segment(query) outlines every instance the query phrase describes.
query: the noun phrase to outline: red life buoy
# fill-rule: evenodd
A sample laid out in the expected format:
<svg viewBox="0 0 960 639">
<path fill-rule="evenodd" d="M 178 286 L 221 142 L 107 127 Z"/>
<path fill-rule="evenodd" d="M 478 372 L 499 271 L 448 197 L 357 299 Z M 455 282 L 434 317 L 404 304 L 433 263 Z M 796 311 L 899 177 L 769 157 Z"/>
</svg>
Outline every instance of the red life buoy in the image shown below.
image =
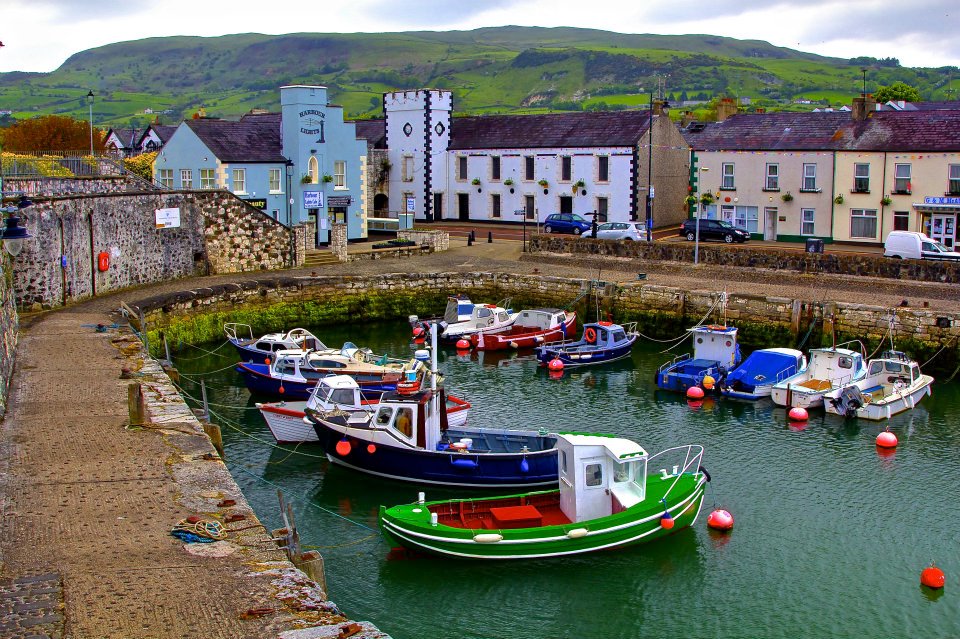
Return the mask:
<svg viewBox="0 0 960 639">
<path fill-rule="evenodd" d="M 397 393 L 402 395 L 406 395 L 413 394 L 419 391 L 420 387 L 420 381 L 414 381 L 412 382 L 399 382 L 397 385 Z"/>
<path fill-rule="evenodd" d="M 98 255 L 97 259 L 98 269 L 101 272 L 106 272 L 109 268 L 109 253 L 105 251 L 101 251 Z"/>
<path fill-rule="evenodd" d="M 596 343 L 597 338 L 597 334 L 595 329 L 591 327 L 585 328 L 584 337 L 586 342 L 592 344 Z"/>
</svg>

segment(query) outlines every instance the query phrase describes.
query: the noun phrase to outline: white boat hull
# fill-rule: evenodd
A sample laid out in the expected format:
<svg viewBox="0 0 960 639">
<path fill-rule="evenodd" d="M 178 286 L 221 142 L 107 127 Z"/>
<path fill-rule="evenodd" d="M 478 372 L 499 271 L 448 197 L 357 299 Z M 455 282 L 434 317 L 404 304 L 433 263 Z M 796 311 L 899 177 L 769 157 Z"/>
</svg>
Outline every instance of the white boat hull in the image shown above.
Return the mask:
<svg viewBox="0 0 960 639">
<path fill-rule="evenodd" d="M 823 399 L 824 393 L 833 389 L 828 389 L 825 391 L 817 391 L 799 387 L 783 388 L 773 387 L 771 390 L 771 398 L 776 405 L 788 408 L 797 407 L 807 409 L 820 407 L 824 405 Z"/>
<path fill-rule="evenodd" d="M 870 402 L 857 409 L 854 416 L 860 419 L 876 421 L 881 421 L 908 410 L 912 410 L 922 398 L 932 394 L 931 387 L 934 378 L 928 376 L 921 376 L 917 383 L 901 390 L 892 393 Z M 828 400 L 823 404 L 827 413 L 843 416 L 838 409 Z"/>
</svg>

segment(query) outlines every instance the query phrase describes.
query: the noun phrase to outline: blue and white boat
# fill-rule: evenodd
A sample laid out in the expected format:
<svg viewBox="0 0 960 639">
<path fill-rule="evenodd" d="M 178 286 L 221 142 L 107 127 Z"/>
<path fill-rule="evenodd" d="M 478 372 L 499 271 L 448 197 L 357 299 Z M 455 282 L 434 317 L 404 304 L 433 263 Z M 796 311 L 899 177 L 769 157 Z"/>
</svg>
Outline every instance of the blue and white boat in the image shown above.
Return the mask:
<svg viewBox="0 0 960 639">
<path fill-rule="evenodd" d="M 326 377 L 310 397 L 304 411 L 331 463 L 389 479 L 469 488 L 556 487 L 558 483 L 557 436 L 545 430 L 518 430 L 462 426 L 458 428 L 451 426 L 443 391 L 438 385 L 436 370 L 436 340 L 434 343 L 433 372 L 429 373 L 430 382 L 413 393 L 386 393 L 376 405 L 363 403 L 357 381 L 345 376 Z M 439 329 L 433 326 L 434 340 Z"/>
<path fill-rule="evenodd" d="M 862 344 L 851 342 L 859 345 L 859 351 L 840 346 L 814 349 L 810 349 L 807 369 L 777 383 L 772 387 L 771 398 L 776 405 L 786 407 L 815 408 L 823 406 L 825 394 L 863 379 L 868 374 Z"/>
<path fill-rule="evenodd" d="M 441 331 L 451 324 L 469 320 L 476 306 L 465 293 L 448 296 L 444 313 L 441 317 L 420 318 L 416 315 L 411 315 L 407 318 L 414 332 L 415 337 L 426 336 L 432 325 L 438 325 Z"/>
<path fill-rule="evenodd" d="M 773 385 L 804 370 L 807 364 L 806 358 L 801 351 L 789 348 L 770 348 L 755 350 L 738 366 L 723 379 L 719 387 L 722 395 L 736 399 L 757 400 L 771 395 Z"/>
<path fill-rule="evenodd" d="M 554 359 L 562 362 L 564 368 L 600 364 L 616 361 L 631 356 L 633 346 L 639 335 L 636 329 L 636 323 L 618 324 L 605 321 L 584 324 L 583 336 L 580 340 L 569 342 L 560 342 L 536 347 L 536 356 L 541 366 L 549 366 Z"/>
<path fill-rule="evenodd" d="M 241 356 L 241 361 L 246 362 L 268 363 L 277 351 L 284 350 L 310 350 L 321 351 L 329 349 L 323 342 L 309 331 L 302 328 L 295 328 L 285 333 L 268 333 L 258 338 L 254 338 L 251 326 L 247 324 L 237 323 L 226 323 L 223 328 L 228 340 L 235 348 Z"/>
<path fill-rule="evenodd" d="M 362 389 L 372 391 L 396 390 L 400 384 L 407 389 L 419 386 L 422 375 L 426 368 L 422 359 L 396 360 L 382 356 L 378 358 L 366 349 L 360 349 L 348 341 L 340 351 L 329 349 L 324 351 L 282 350 L 276 352 L 269 364 L 250 362 L 240 362 L 236 367 L 250 391 L 255 393 L 274 396 L 281 399 L 307 399 L 320 379 L 332 374 L 348 375 L 356 380 Z"/>
<path fill-rule="evenodd" d="M 720 383 L 729 372 L 739 365 L 742 357 L 737 339 L 738 328 L 732 326 L 702 325 L 688 329 L 693 339 L 693 354 L 683 354 L 664 364 L 657 370 L 656 383 L 659 388 L 670 391 L 683 392 L 694 386 L 702 386 L 705 376 L 713 378 L 715 384 Z"/>
</svg>

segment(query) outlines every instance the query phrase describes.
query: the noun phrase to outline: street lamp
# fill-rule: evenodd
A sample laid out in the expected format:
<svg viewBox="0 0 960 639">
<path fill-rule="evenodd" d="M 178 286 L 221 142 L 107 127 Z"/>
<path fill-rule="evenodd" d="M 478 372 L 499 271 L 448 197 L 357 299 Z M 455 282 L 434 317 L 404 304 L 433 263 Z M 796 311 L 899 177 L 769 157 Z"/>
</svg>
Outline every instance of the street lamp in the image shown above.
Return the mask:
<svg viewBox="0 0 960 639">
<path fill-rule="evenodd" d="M 23 241 L 32 237 L 25 227 L 20 226 L 21 218 L 15 213 L 34 204 L 25 195 L 21 195 L 17 203 L 6 206 L 0 206 L 0 213 L 9 214 L 5 222 L 5 226 L 0 234 L 4 249 L 12 256 L 16 256 L 21 252 L 23 245 Z"/>
<path fill-rule="evenodd" d="M 93 111 L 92 113 L 94 98 L 94 94 L 91 89 L 86 96 L 89 108 L 89 124 L 90 146 L 90 154 L 92 158 L 94 155 L 93 120 Z"/>
</svg>

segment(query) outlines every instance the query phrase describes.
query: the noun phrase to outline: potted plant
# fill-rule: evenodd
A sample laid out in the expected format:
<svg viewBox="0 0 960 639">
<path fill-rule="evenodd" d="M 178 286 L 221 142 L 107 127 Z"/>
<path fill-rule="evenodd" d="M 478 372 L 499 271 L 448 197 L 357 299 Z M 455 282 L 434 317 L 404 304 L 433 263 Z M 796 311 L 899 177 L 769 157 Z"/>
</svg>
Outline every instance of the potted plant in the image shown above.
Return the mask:
<svg viewBox="0 0 960 639">
<path fill-rule="evenodd" d="M 791 192 L 788 191 L 784 193 L 781 196 L 782 201 L 786 202 L 790 202 L 794 199 Z"/>
<path fill-rule="evenodd" d="M 884 196 L 881 201 L 882 206 L 888 206 L 892 203 L 892 199 L 888 196 Z"/>
<path fill-rule="evenodd" d="M 842 194 L 838 194 L 834 199 L 834 203 L 838 205 L 843 204 L 844 200 L 843 196 Z"/>
<path fill-rule="evenodd" d="M 302 184 L 309 184 L 313 182 L 313 178 L 308 174 L 303 174 L 300 180 L 301 185 Z"/>
<path fill-rule="evenodd" d="M 701 195 L 700 199 L 700 203 L 706 206 L 711 205 L 714 201 L 714 195 L 710 192 L 706 192 Z"/>
<path fill-rule="evenodd" d="M 471 184 L 476 185 L 480 185 L 481 181 L 479 178 L 474 178 L 473 180 L 472 178 Z"/>
<path fill-rule="evenodd" d="M 687 206 L 690 207 L 696 204 L 697 202 L 697 198 L 696 196 L 691 194 L 685 197 L 684 201 Z"/>
<path fill-rule="evenodd" d="M 572 189 L 571 189 L 574 194 L 580 189 L 582 189 L 585 185 L 585 184 L 584 180 L 580 179 L 578 180 L 572 185 Z"/>
<path fill-rule="evenodd" d="M 503 184 L 507 186 L 511 186 L 515 183 L 514 182 L 511 178 L 508 178 L 504 180 Z"/>
<path fill-rule="evenodd" d="M 333 181 L 333 176 L 328 174 L 324 174 L 322 177 L 322 182 L 325 183 L 329 183 Z"/>
<path fill-rule="evenodd" d="M 549 182 L 545 179 L 540 179 L 538 182 L 539 185 L 544 188 L 548 187 Z"/>
</svg>

